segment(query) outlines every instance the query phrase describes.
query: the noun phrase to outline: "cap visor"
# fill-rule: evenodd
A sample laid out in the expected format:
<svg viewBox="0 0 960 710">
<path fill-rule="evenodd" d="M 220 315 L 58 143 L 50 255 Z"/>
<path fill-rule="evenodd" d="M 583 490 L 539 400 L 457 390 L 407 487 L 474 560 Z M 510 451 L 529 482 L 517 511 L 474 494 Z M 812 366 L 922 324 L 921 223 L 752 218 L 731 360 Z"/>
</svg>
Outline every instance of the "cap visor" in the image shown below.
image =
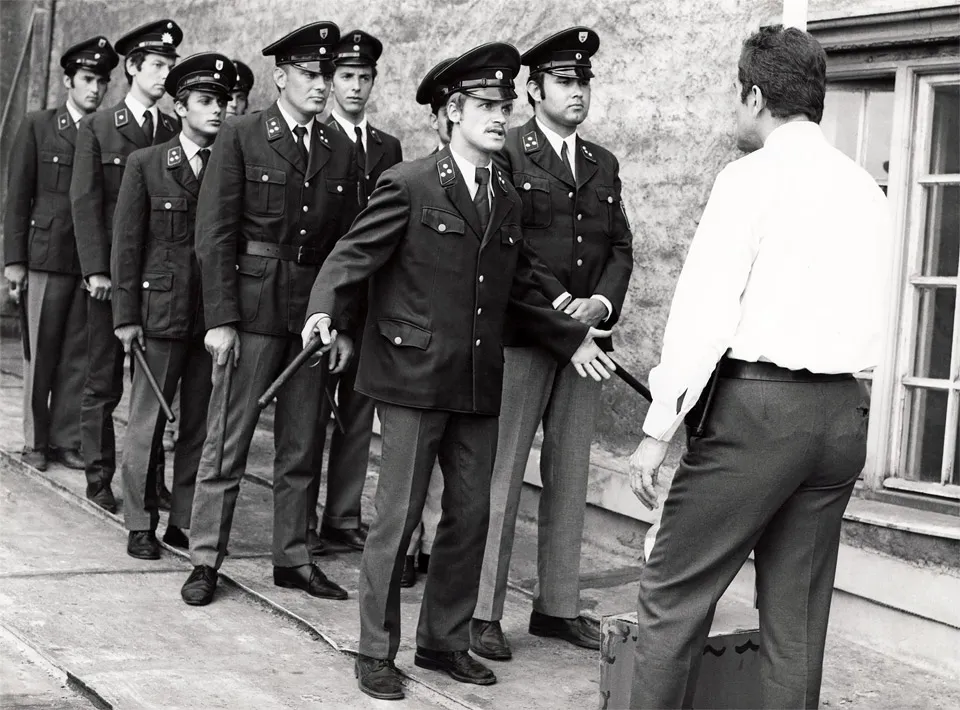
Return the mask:
<svg viewBox="0 0 960 710">
<path fill-rule="evenodd" d="M 467 95 L 478 99 L 499 101 L 517 99 L 517 94 L 512 88 L 498 87 L 488 87 L 469 89 L 462 91 Z"/>
</svg>

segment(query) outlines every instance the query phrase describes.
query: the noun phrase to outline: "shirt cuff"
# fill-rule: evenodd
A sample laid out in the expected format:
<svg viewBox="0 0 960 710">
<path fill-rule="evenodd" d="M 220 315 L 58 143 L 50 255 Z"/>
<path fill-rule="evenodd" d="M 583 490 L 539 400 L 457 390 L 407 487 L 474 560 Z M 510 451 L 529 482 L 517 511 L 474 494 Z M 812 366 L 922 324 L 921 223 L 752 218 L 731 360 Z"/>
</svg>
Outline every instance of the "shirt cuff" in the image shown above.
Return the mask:
<svg viewBox="0 0 960 710">
<path fill-rule="evenodd" d="M 552 305 L 555 310 L 559 308 L 563 304 L 572 299 L 572 295 L 568 292 L 564 292 L 553 301 Z"/>
<path fill-rule="evenodd" d="M 645 434 L 661 441 L 670 441 L 683 421 L 684 417 L 683 413 L 677 413 L 675 406 L 669 405 L 654 401 L 649 408 L 642 427 Z"/>
<path fill-rule="evenodd" d="M 607 315 L 603 318 L 603 322 L 609 320 L 613 313 L 613 308 L 611 302 L 604 296 L 599 294 L 595 294 L 590 297 L 597 300 L 598 300 L 605 306 L 607 310 Z"/>
</svg>

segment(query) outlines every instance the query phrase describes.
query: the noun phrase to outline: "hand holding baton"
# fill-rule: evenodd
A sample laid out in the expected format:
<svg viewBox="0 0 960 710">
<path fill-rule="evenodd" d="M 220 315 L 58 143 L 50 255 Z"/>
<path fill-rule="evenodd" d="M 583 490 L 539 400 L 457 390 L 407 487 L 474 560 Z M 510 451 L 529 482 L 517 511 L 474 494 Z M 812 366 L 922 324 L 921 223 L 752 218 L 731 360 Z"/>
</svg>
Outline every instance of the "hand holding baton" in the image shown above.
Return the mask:
<svg viewBox="0 0 960 710">
<path fill-rule="evenodd" d="M 176 421 L 176 417 L 171 408 L 164 398 L 163 393 L 153 373 L 147 363 L 144 351 L 138 340 L 134 339 L 132 342 L 132 351 L 137 363 L 137 367 L 141 368 L 147 379 L 149 385 L 156 397 L 167 420 L 172 423 Z"/>
<path fill-rule="evenodd" d="M 618 362 L 613 361 L 615 366 L 615 374 L 633 389 L 649 402 L 652 402 L 652 396 L 650 390 L 641 383 L 621 366 Z"/>
</svg>

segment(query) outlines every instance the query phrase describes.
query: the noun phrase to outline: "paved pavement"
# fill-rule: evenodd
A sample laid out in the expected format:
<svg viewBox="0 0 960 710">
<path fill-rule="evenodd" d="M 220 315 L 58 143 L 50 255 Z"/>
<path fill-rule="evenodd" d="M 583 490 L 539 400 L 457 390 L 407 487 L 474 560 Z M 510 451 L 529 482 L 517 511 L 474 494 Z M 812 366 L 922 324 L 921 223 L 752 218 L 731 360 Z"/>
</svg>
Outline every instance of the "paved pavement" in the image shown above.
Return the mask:
<svg viewBox="0 0 960 710">
<path fill-rule="evenodd" d="M 44 474 L 22 466 L 16 454 L 21 446 L 19 362 L 15 342 L 5 339 L 0 355 L 3 378 L 0 388 L 0 630 L 17 648 L 3 646 L 0 705 L 35 707 L 92 707 L 90 697 L 102 707 L 133 708 L 338 708 L 397 707 L 389 702 L 371 700 L 357 691 L 351 665 L 359 624 L 356 600 L 359 554 L 342 550 L 322 559 L 322 569 L 351 593 L 346 602 L 323 601 L 272 585 L 270 560 L 270 473 L 273 456 L 269 422 L 262 422 L 250 455 L 250 478 L 243 485 L 224 575 L 215 604 L 197 609 L 181 604 L 179 588 L 191 568 L 180 552 L 167 549 L 159 562 L 142 562 L 127 557 L 121 521 L 83 500 L 83 474 L 54 465 Z M 403 640 L 397 665 L 408 675 L 406 708 L 564 709 L 598 707 L 598 654 L 525 633 L 536 569 L 535 524 L 526 518 L 520 522 L 503 625 L 515 649 L 515 661 L 493 665 L 500 682 L 490 687 L 466 686 L 412 665 L 413 639 L 423 583 L 402 593 Z M 960 689 L 951 680 L 932 675 L 834 634 L 828 642 L 822 706 L 864 708 L 960 708 Z M 584 544 L 581 580 L 584 609 L 596 616 L 627 611 L 635 604 L 639 567 L 635 550 L 606 540 L 603 546 Z M 369 517 L 377 475 L 377 456 L 372 457 L 363 507 Z M 734 588 L 730 603 L 743 604 L 749 590 Z M 43 665 L 21 660 L 17 649 L 28 649 Z M 118 410 L 118 439 L 122 441 L 126 404 Z M 85 688 L 88 695 L 77 695 L 71 688 Z"/>
</svg>

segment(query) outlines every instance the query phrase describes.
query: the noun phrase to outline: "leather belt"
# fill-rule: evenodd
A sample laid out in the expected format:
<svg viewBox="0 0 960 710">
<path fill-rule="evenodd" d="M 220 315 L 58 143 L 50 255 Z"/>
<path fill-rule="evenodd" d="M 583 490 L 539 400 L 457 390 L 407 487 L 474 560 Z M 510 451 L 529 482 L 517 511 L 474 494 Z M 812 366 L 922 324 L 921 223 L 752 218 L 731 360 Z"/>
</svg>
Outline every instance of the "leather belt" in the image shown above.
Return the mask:
<svg viewBox="0 0 960 710">
<path fill-rule="evenodd" d="M 242 244 L 241 252 L 248 255 L 265 257 L 288 261 L 303 265 L 309 265 L 318 266 L 322 264 L 324 258 L 321 250 L 313 248 L 291 246 L 259 241 L 247 241 Z"/>
<path fill-rule="evenodd" d="M 851 373 L 815 373 L 806 369 L 794 370 L 784 368 L 769 362 L 750 362 L 724 357 L 720 362 L 720 378 L 735 379 L 813 383 L 846 381 L 854 379 Z"/>
</svg>

